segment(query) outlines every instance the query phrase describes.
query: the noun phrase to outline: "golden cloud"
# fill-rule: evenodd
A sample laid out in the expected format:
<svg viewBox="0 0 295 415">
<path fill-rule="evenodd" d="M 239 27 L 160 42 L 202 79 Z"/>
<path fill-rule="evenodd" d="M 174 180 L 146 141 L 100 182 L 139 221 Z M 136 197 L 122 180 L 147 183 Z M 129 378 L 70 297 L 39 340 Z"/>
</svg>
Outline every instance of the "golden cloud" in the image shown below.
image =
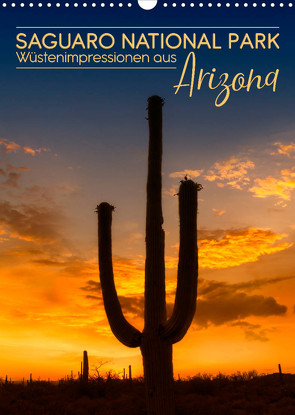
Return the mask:
<svg viewBox="0 0 295 415">
<path fill-rule="evenodd" d="M 290 200 L 291 196 L 291 192 L 295 189 L 295 169 L 294 167 L 291 169 L 286 169 L 281 171 L 281 177 L 277 179 L 276 177 L 269 176 L 264 179 L 258 178 L 254 180 L 255 185 L 248 190 L 253 193 L 254 193 L 253 197 L 264 198 L 271 196 L 274 196 L 284 200 Z"/>
<path fill-rule="evenodd" d="M 220 162 L 216 162 L 213 166 L 207 173 L 204 177 L 207 180 L 211 182 L 215 181 L 219 181 L 220 188 L 226 185 L 236 189 L 241 190 L 243 186 L 248 185 L 250 180 L 248 176 L 248 170 L 253 169 L 255 166 L 254 162 L 250 160 L 236 157 L 232 156 L 227 160 Z"/>
<path fill-rule="evenodd" d="M 0 145 L 4 147 L 4 152 L 6 153 L 10 153 L 15 152 L 20 149 L 20 145 L 19 145 L 16 143 L 7 139 L 0 139 Z"/>
<path fill-rule="evenodd" d="M 224 215 L 226 212 L 225 210 L 219 210 L 215 208 L 212 208 L 213 213 L 214 211 L 214 216 L 216 216 L 216 217 Z"/>
<path fill-rule="evenodd" d="M 7 139 L 0 139 L 0 146 L 3 146 L 3 151 L 8 154 L 11 153 L 16 153 L 17 151 L 22 149 L 25 154 L 29 154 L 33 156 L 42 152 L 48 152 L 52 151 L 48 148 L 43 147 L 35 149 L 29 146 L 26 146 L 22 147 L 18 144 L 13 141 L 11 141 Z"/>
<path fill-rule="evenodd" d="M 282 234 L 277 234 L 268 229 L 250 228 L 251 229 L 232 230 L 224 231 L 223 235 L 219 233 L 209 235 L 199 240 L 199 265 L 204 268 L 219 269 L 237 266 L 249 262 L 256 262 L 261 256 L 276 253 L 284 250 L 292 246 L 292 243 L 283 242 L 277 243 L 282 239 L 288 235 Z"/>
<path fill-rule="evenodd" d="M 277 234 L 269 229 L 250 228 L 248 229 L 216 230 L 212 231 L 203 230 L 199 231 L 199 238 L 198 242 L 199 250 L 199 265 L 201 268 L 220 269 L 238 266 L 248 262 L 256 262 L 261 256 L 276 253 L 287 249 L 293 245 L 293 243 L 283 242 L 277 242 L 287 236 L 286 234 Z M 170 256 L 165 256 L 165 265 L 167 269 L 176 269 L 178 265 L 178 257 Z M 179 244 L 172 246 L 178 248 Z"/>
<path fill-rule="evenodd" d="M 295 152 L 295 143 L 293 142 L 288 143 L 290 144 L 285 144 L 281 142 L 276 142 L 272 145 L 277 146 L 276 151 L 272 152 L 271 155 L 285 155 L 288 157 L 290 157 L 291 153 Z"/>
<path fill-rule="evenodd" d="M 29 154 L 33 156 L 34 156 L 39 153 L 44 152 L 50 152 L 50 149 L 46 148 L 42 148 L 34 149 L 28 146 L 27 146 L 23 147 L 23 149 L 25 154 Z"/>
</svg>

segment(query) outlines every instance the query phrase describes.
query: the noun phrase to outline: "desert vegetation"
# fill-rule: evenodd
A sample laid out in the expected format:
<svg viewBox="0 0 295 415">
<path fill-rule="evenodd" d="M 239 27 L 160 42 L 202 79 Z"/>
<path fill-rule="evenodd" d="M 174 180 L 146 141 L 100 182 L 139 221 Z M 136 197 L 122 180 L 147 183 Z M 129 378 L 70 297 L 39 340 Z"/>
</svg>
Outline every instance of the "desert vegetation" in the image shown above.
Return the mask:
<svg viewBox="0 0 295 415">
<path fill-rule="evenodd" d="M 14 382 L 2 380 L 0 387 L 0 414 L 11 415 L 131 415 L 146 415 L 144 386 L 143 378 L 132 378 L 132 383 L 111 371 L 102 376 L 98 375 L 90 376 L 87 383 L 80 379 L 75 379 L 70 376 L 57 382 L 42 381 Z M 255 371 L 245 373 L 236 373 L 230 376 L 220 374 L 216 376 L 204 375 L 198 375 L 183 379 L 174 380 L 176 415 L 293 415 L 295 411 L 295 375 L 287 374 L 258 375 Z"/>
</svg>

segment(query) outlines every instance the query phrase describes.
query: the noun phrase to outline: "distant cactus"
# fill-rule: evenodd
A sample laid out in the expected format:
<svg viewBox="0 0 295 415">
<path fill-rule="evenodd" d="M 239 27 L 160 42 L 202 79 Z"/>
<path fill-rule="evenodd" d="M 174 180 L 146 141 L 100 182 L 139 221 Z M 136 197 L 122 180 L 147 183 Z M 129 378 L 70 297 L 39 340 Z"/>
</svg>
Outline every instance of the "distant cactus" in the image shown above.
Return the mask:
<svg viewBox="0 0 295 415">
<path fill-rule="evenodd" d="M 157 96 L 153 96 L 148 99 L 149 143 L 146 225 L 145 306 L 145 325 L 142 333 L 128 323 L 123 314 L 118 298 L 114 282 L 112 262 L 111 229 L 113 206 L 104 202 L 97 207 L 98 217 L 99 260 L 100 279 L 105 309 L 112 332 L 123 344 L 129 347 L 140 347 L 142 351 L 148 415 L 171 415 L 175 414 L 172 354 L 172 345 L 182 339 L 186 333 L 192 321 L 195 312 L 197 291 L 198 264 L 197 251 L 197 229 L 196 225 L 197 211 L 197 192 L 201 188 L 191 180 L 183 180 L 180 185 L 179 192 L 180 240 L 176 297 L 172 316 L 167 320 L 166 311 L 165 288 L 164 237 L 161 200 L 162 178 L 161 173 L 162 151 L 162 112 L 163 100 Z"/>
<path fill-rule="evenodd" d="M 83 370 L 82 379 L 84 382 L 88 382 L 89 372 L 88 356 L 87 351 L 84 351 L 83 354 Z"/>
</svg>

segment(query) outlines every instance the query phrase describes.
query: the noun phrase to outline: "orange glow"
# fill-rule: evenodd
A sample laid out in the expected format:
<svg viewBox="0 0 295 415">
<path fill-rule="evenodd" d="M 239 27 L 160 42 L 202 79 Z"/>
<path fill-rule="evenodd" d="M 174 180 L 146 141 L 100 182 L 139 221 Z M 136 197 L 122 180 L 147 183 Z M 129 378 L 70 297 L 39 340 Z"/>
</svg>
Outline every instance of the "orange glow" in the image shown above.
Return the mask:
<svg viewBox="0 0 295 415">
<path fill-rule="evenodd" d="M 257 261 L 261 256 L 276 253 L 290 248 L 293 244 L 285 242 L 281 243 L 277 242 L 287 236 L 283 234 L 279 235 L 269 230 L 250 228 L 251 229 L 236 231 L 229 231 L 217 239 L 213 238 L 207 239 L 202 239 L 198 242 L 200 247 L 199 254 L 199 262 L 201 267 L 203 268 L 207 267 L 213 269 L 227 268 L 229 267 L 238 266 L 244 263 Z"/>
<path fill-rule="evenodd" d="M 280 198 L 284 200 L 291 200 L 291 193 L 295 188 L 295 172 L 294 168 L 290 169 L 286 169 L 281 171 L 281 178 L 277 179 L 274 177 L 269 176 L 263 180 L 258 178 L 254 180 L 255 185 L 248 190 L 254 193 L 254 197 L 265 198 L 270 196 L 274 196 Z"/>
<path fill-rule="evenodd" d="M 101 370 L 102 374 L 112 369 L 119 373 L 131 363 L 134 376 L 143 374 L 140 350 L 127 349 L 112 335 L 104 309 L 97 263 L 96 218 L 93 211 L 98 196 L 85 200 L 85 194 L 92 195 L 87 181 L 70 180 L 56 183 L 48 174 L 41 174 L 40 157 L 51 166 L 54 155 L 44 148 L 23 147 L 12 141 L 1 139 L 0 144 L 5 155 L 0 168 L 0 175 L 3 197 L 0 203 L 0 239 L 1 273 L 0 290 L 1 312 L 0 320 L 1 358 L 0 377 L 27 378 L 33 372 L 33 378 L 57 379 L 71 373 L 78 374 L 83 350 L 88 350 L 91 375 L 100 361 L 109 361 Z M 245 157 L 233 156 L 222 162 L 216 162 L 211 169 L 181 170 L 170 174 L 170 178 L 198 177 L 205 172 L 207 182 L 199 208 L 199 273 L 198 300 L 196 316 L 186 337 L 174 347 L 174 372 L 184 376 L 193 375 L 199 372 L 216 373 L 220 370 L 229 373 L 239 370 L 273 371 L 279 359 L 286 370 L 295 370 L 294 354 L 295 338 L 293 334 L 295 281 L 293 277 L 294 239 L 294 204 L 292 198 L 295 176 L 294 168 L 281 164 L 279 181 L 272 176 L 262 179 L 254 177 L 256 163 Z M 139 329 L 143 329 L 145 257 L 143 253 L 144 243 L 144 213 L 135 220 L 130 213 L 136 205 L 131 191 L 126 202 L 121 194 L 118 206 L 125 202 L 125 209 L 113 228 L 113 264 L 116 289 L 126 318 Z M 166 296 L 168 316 L 173 309 L 178 261 L 177 197 L 165 209 L 166 255 Z M 265 201 L 258 200 L 272 195 L 278 198 L 276 208 L 269 213 Z M 279 155 L 292 154 L 292 144 L 277 146 Z M 106 189 L 112 194 L 120 193 L 113 183 L 107 182 Z M 67 164 L 60 166 L 61 174 L 74 174 L 75 169 L 68 170 Z M 168 182 L 171 194 L 177 193 L 179 187 Z M 255 219 L 246 215 L 251 207 L 255 213 Z M 15 157 L 23 157 L 23 162 L 17 165 Z M 231 198 L 233 192 L 244 200 Z M 248 191 L 253 179 L 255 184 L 250 190 L 257 199 Z M 242 219 L 232 214 L 238 211 Z"/>
</svg>

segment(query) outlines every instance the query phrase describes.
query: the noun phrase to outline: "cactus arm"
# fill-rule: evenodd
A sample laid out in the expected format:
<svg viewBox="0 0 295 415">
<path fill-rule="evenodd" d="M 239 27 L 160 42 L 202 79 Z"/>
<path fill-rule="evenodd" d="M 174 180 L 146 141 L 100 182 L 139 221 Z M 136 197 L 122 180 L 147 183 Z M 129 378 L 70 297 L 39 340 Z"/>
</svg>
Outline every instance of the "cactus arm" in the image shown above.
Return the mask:
<svg viewBox="0 0 295 415">
<path fill-rule="evenodd" d="M 145 275 L 145 330 L 150 329 L 154 329 L 158 330 L 160 324 L 166 320 L 165 287 L 164 239 L 164 232 L 162 228 L 163 220 L 161 200 L 162 178 L 161 172 L 162 154 L 162 113 L 163 99 L 157 96 L 153 96 L 148 99 L 149 144 L 147 191 L 146 222 L 146 252 Z"/>
<path fill-rule="evenodd" d="M 100 279 L 104 304 L 108 320 L 112 331 L 119 341 L 129 347 L 139 347 L 141 343 L 141 333 L 129 323 L 128 323 L 123 314 L 114 283 L 114 279 L 112 261 L 111 233 L 112 215 L 113 207 L 107 203 L 103 202 L 97 207 L 98 219 L 98 232 L 99 254 L 99 261 Z"/>
<path fill-rule="evenodd" d="M 179 193 L 180 238 L 179 257 L 178 269 L 177 286 L 174 309 L 171 317 L 162 327 L 160 331 L 163 337 L 173 343 L 180 341 L 186 333 L 194 317 L 196 306 L 198 270 L 197 247 L 197 192 L 200 186 L 190 180 L 183 180 L 180 186 Z"/>
</svg>

